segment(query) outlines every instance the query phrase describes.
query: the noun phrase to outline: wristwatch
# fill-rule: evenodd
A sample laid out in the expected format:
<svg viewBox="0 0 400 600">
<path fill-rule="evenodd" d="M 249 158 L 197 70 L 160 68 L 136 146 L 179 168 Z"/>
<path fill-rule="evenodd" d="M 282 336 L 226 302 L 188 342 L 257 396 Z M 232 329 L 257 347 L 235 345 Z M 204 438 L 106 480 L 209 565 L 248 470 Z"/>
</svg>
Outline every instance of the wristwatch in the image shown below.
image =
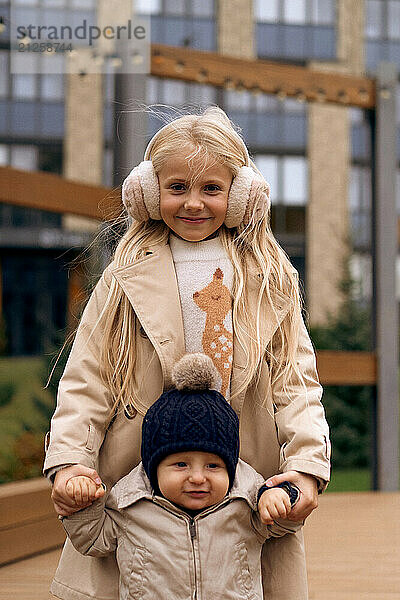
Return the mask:
<svg viewBox="0 0 400 600">
<path fill-rule="evenodd" d="M 296 503 L 300 496 L 300 491 L 298 487 L 288 481 L 285 481 L 275 486 L 268 486 L 265 484 L 262 485 L 258 492 L 257 497 L 257 503 L 264 492 L 270 489 L 277 488 L 281 488 L 288 494 L 292 508 Z"/>
</svg>

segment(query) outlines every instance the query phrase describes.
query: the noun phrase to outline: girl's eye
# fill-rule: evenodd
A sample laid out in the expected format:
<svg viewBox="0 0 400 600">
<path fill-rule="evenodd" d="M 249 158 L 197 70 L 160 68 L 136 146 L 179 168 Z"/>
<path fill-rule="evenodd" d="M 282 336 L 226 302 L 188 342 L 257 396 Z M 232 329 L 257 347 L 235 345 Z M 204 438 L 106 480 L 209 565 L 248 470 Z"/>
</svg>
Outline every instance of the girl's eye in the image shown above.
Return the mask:
<svg viewBox="0 0 400 600">
<path fill-rule="evenodd" d="M 176 184 L 172 184 L 170 187 L 172 191 L 184 191 L 185 189 L 185 187 L 183 183 L 174 183 Z"/>
<path fill-rule="evenodd" d="M 183 468 L 187 466 L 185 462 L 181 461 L 177 463 L 176 462 L 176 466 L 180 468 Z"/>
<path fill-rule="evenodd" d="M 220 467 L 221 466 L 216 463 L 210 463 L 208 466 L 209 469 L 216 469 Z"/>
<path fill-rule="evenodd" d="M 214 184 L 209 184 L 205 186 L 205 191 L 210 192 L 215 192 L 220 190 L 220 187 L 218 185 Z"/>
</svg>

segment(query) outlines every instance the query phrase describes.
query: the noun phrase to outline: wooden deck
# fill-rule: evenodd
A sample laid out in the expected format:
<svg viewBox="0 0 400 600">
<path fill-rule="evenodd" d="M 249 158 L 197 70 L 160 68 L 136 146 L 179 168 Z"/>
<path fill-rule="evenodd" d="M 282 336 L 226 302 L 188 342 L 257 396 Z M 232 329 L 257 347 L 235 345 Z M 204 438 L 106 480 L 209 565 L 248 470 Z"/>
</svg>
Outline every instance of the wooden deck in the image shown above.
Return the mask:
<svg viewBox="0 0 400 600">
<path fill-rule="evenodd" d="M 372 493 L 326 494 L 320 499 L 320 507 L 309 519 L 305 528 L 310 594 L 310 600 L 400 600 L 400 493 Z M 47 600 L 51 597 L 48 591 L 50 581 L 55 570 L 59 554 L 58 550 L 0 567 L 0 600 Z"/>
</svg>

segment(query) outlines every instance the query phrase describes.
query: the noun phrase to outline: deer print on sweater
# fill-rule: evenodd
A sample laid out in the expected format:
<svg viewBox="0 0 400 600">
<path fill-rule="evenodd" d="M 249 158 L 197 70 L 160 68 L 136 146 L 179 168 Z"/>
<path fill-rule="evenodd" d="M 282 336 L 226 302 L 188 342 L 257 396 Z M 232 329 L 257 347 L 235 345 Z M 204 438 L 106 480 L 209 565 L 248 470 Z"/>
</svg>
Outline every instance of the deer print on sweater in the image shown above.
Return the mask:
<svg viewBox="0 0 400 600">
<path fill-rule="evenodd" d="M 231 309 L 231 295 L 229 290 L 223 283 L 223 273 L 221 269 L 217 268 L 213 275 L 213 280 L 203 289 L 194 293 L 193 298 L 195 302 L 206 314 L 206 320 L 205 327 L 202 339 L 203 352 L 211 358 L 222 380 L 221 393 L 226 396 L 231 375 L 233 354 L 233 334 L 224 327 L 224 319 Z"/>
</svg>

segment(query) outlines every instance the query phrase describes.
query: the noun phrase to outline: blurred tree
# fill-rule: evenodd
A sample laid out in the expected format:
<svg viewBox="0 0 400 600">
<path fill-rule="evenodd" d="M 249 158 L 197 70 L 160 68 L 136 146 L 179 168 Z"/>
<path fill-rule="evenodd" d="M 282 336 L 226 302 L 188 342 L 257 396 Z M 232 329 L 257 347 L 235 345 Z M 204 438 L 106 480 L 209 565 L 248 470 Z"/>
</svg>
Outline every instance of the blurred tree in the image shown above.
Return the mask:
<svg viewBox="0 0 400 600">
<path fill-rule="evenodd" d="M 368 386 L 327 386 L 324 390 L 323 403 L 326 410 L 327 419 L 331 429 L 332 447 L 332 463 L 334 467 L 344 468 L 369 466 L 370 461 L 371 439 L 371 418 L 372 388 Z M 325 326 L 315 326 L 310 328 L 310 334 L 317 349 L 332 350 L 367 351 L 371 349 L 371 342 L 372 338 L 370 308 L 361 306 L 354 298 L 354 291 L 356 283 L 350 276 L 348 267 L 346 265 L 344 278 L 340 286 L 343 300 L 340 310 L 337 315 L 329 315 Z"/>
</svg>

